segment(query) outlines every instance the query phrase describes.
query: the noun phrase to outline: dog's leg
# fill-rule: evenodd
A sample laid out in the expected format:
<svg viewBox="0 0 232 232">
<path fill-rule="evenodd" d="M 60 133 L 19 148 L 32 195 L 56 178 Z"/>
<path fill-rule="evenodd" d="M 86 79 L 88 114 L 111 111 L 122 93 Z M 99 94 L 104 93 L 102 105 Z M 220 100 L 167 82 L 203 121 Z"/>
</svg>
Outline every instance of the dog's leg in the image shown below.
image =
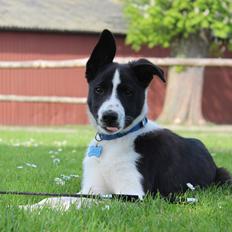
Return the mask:
<svg viewBox="0 0 232 232">
<path fill-rule="evenodd" d="M 41 209 L 45 207 L 57 210 L 66 211 L 72 206 L 78 208 L 76 209 L 80 209 L 82 207 L 89 207 L 93 204 L 97 204 L 97 201 L 93 199 L 82 198 L 68 197 L 58 197 L 54 198 L 47 198 L 35 204 L 31 205 L 23 205 L 18 207 L 25 210 L 37 210 Z"/>
<path fill-rule="evenodd" d="M 102 175 L 101 175 L 97 161 L 92 158 L 90 160 L 87 156 L 87 158 L 85 158 L 83 168 L 83 175 L 81 193 L 84 194 L 108 194 L 113 192 L 109 190 L 107 186 Z"/>
<path fill-rule="evenodd" d="M 131 173 L 127 171 L 123 171 L 124 175 L 118 175 L 118 178 L 114 180 L 114 193 L 118 194 L 133 195 L 137 195 L 142 200 L 145 194 L 141 183 L 141 178 L 139 175 L 135 175 L 135 173 Z"/>
</svg>

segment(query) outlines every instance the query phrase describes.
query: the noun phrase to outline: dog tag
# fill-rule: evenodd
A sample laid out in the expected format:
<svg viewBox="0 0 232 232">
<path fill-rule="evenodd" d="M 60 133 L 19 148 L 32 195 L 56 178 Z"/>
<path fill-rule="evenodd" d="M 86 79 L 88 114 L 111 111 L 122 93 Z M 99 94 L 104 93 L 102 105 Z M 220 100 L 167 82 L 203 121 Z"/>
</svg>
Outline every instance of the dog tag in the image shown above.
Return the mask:
<svg viewBox="0 0 232 232">
<path fill-rule="evenodd" d="M 94 156 L 98 158 L 101 156 L 102 150 L 103 147 L 101 146 L 89 146 L 88 148 L 87 155 L 90 157 Z"/>
</svg>

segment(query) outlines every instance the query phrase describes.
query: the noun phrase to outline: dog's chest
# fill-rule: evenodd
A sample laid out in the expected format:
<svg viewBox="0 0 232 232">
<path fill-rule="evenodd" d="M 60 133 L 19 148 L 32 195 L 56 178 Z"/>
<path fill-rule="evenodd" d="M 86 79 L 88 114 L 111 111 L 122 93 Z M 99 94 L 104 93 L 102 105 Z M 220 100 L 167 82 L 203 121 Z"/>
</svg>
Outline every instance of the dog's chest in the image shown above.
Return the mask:
<svg viewBox="0 0 232 232">
<path fill-rule="evenodd" d="M 138 164 L 141 158 L 144 158 L 142 154 L 135 152 L 135 141 L 138 137 L 143 135 L 149 132 L 157 129 L 156 124 L 149 122 L 145 127 L 137 131 L 126 136 L 108 141 L 103 140 L 103 141 L 97 143 L 94 139 L 90 145 L 91 146 L 101 146 L 102 150 L 99 157 L 92 155 L 86 154 L 83 164 L 83 170 L 84 172 L 82 184 L 82 190 L 87 193 L 89 192 L 98 193 L 119 193 L 130 194 L 143 195 L 144 193 L 142 183 L 143 185 L 143 178 L 142 174 L 138 171 Z"/>
<path fill-rule="evenodd" d="M 134 139 L 130 138 L 126 138 L 115 141 L 117 140 L 109 141 L 104 141 L 102 144 L 102 153 L 99 159 L 99 166 L 100 166 L 105 169 L 113 167 L 117 168 L 117 170 L 124 169 L 122 168 L 130 167 L 135 164 L 135 162 L 139 159 L 139 155 L 134 151 Z"/>
<path fill-rule="evenodd" d="M 122 182 L 128 183 L 132 181 L 140 183 L 141 179 L 141 176 L 136 167 L 136 162 L 140 159 L 140 155 L 134 151 L 134 137 L 128 136 L 128 138 L 124 138 L 110 141 L 103 141 L 97 144 L 102 147 L 102 151 L 100 156 L 98 157 L 93 156 L 89 157 L 87 156 L 85 160 L 86 168 L 91 167 L 95 169 L 96 175 L 101 175 L 104 180 L 110 191 L 115 192 L 118 186 L 119 181 L 121 186 Z M 91 145 L 93 146 L 97 145 L 95 141 Z"/>
</svg>

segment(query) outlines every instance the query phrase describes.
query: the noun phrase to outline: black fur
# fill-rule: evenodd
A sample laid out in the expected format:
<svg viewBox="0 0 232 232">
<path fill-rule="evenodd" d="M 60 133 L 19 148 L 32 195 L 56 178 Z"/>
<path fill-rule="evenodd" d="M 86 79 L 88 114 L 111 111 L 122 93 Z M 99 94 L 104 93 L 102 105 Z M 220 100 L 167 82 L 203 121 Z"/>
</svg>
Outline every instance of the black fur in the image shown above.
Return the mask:
<svg viewBox="0 0 232 232">
<path fill-rule="evenodd" d="M 116 52 L 116 46 L 114 38 L 111 32 L 107 30 L 104 30 L 101 34 L 100 38 L 91 55 L 87 63 L 86 68 L 86 77 L 88 82 L 89 82 L 94 79 L 94 78 L 101 68 L 108 64 L 112 63 L 113 60 Z"/>
<path fill-rule="evenodd" d="M 216 172 L 215 183 L 215 184 L 222 185 L 226 184 L 231 185 L 232 185 L 232 178 L 229 172 L 224 168 L 217 168 Z"/>
<path fill-rule="evenodd" d="M 134 71 L 137 78 L 145 88 L 149 85 L 153 77 L 153 75 L 157 75 L 163 82 L 167 82 L 166 81 L 164 77 L 164 73 L 162 69 L 145 59 L 139 59 L 139 60 L 132 62 L 131 63 L 131 67 Z"/>
<path fill-rule="evenodd" d="M 214 183 L 218 183 L 222 184 L 231 181 L 231 176 L 226 170 L 217 168 L 210 154 L 202 142 L 196 139 L 188 138 L 184 138 L 166 129 L 162 129 L 138 137 L 135 141 L 135 151 L 142 156 L 137 165 L 139 170 L 143 176 L 143 183 L 144 191 L 154 195 L 158 192 L 164 196 L 169 196 L 170 194 L 183 192 L 187 190 L 187 183 L 190 183 L 195 186 L 206 187 Z"/>
</svg>

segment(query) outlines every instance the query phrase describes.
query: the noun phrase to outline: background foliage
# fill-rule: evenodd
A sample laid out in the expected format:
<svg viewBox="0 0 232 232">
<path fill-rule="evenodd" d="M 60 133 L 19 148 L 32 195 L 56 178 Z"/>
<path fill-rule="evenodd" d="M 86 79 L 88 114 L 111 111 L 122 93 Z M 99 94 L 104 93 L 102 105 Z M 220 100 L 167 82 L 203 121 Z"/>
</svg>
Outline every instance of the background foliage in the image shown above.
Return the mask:
<svg viewBox="0 0 232 232">
<path fill-rule="evenodd" d="M 135 50 L 139 50 L 142 44 L 147 44 L 150 48 L 159 45 L 166 47 L 170 47 L 172 43 L 179 40 L 186 39 L 192 34 L 198 34 L 210 43 L 212 47 L 219 47 L 223 49 L 228 45 L 232 50 L 232 1 L 230 0 L 184 0 L 126 0 L 125 13 L 129 20 L 129 26 L 128 30 L 127 43 L 131 44 Z"/>
</svg>

